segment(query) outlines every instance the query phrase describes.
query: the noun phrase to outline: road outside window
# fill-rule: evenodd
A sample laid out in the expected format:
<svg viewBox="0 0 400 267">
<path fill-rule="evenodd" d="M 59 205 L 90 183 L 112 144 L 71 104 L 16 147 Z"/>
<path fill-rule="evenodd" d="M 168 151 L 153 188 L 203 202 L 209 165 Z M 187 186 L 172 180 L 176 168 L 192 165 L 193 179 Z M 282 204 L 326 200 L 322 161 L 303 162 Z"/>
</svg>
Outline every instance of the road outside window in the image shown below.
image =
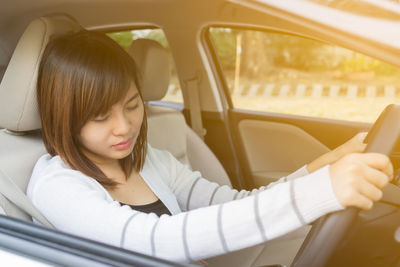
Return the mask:
<svg viewBox="0 0 400 267">
<path fill-rule="evenodd" d="M 386 105 L 393 103 L 400 104 L 400 69 L 380 61 L 350 50 L 301 37 L 282 33 L 229 28 L 213 27 L 209 31 L 218 58 L 221 64 L 233 103 L 235 108 L 263 111 L 360 122 L 374 122 Z"/>
<path fill-rule="evenodd" d="M 175 66 L 173 60 L 166 37 L 164 33 L 161 29 L 143 29 L 139 30 L 135 30 L 108 33 L 107 35 L 121 45 L 124 49 L 128 49 L 133 41 L 141 38 L 154 40 L 160 43 L 167 51 L 170 57 L 172 69 L 171 74 L 171 79 L 167 94 L 165 96 L 161 101 L 175 102 L 179 103 L 183 103 L 183 99 L 176 72 Z"/>
</svg>

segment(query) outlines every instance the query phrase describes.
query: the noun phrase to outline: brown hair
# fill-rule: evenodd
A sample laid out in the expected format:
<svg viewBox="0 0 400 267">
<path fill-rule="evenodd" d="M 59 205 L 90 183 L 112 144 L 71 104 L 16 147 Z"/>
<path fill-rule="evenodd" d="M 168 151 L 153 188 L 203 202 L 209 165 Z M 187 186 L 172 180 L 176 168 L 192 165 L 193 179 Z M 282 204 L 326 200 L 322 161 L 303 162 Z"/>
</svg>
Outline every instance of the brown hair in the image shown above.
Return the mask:
<svg viewBox="0 0 400 267">
<path fill-rule="evenodd" d="M 140 89 L 137 69 L 134 60 L 115 42 L 102 33 L 81 31 L 77 33 L 57 37 L 49 42 L 43 54 L 39 68 L 37 87 L 37 97 L 42 127 L 43 140 L 48 153 L 53 156 L 57 155 L 72 168 L 78 170 L 106 186 L 114 186 L 118 184 L 108 177 L 91 161 L 81 152 L 78 136 L 85 123 L 97 116 L 104 114 L 127 94 L 132 82 L 134 82 L 143 101 Z M 143 122 L 132 153 L 119 161 L 127 178 L 134 168 L 139 172 L 143 167 L 147 150 L 147 120 L 144 112 Z"/>
</svg>

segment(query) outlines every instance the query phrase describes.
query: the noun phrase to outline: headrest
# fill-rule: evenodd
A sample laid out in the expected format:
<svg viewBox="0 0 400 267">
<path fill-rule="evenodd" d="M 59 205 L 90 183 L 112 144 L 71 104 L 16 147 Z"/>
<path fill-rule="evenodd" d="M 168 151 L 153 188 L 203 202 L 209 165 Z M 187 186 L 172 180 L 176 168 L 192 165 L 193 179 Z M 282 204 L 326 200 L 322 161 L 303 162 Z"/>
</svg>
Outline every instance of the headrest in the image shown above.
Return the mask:
<svg viewBox="0 0 400 267">
<path fill-rule="evenodd" d="M 4 75 L 0 85 L 0 128 L 5 128 L 13 131 L 20 132 L 41 129 L 41 124 L 37 105 L 36 94 L 36 88 L 38 69 L 42 54 L 50 38 L 57 35 L 82 30 L 81 26 L 71 18 L 64 16 L 53 16 L 51 17 L 42 17 L 31 22 L 19 40 Z"/>
<path fill-rule="evenodd" d="M 135 61 L 138 67 L 140 74 L 142 83 L 141 84 L 141 91 L 145 101 L 159 100 L 163 98 L 167 92 L 170 81 L 170 60 L 167 52 L 157 41 L 146 39 L 140 39 L 133 41 L 128 51 Z"/>
</svg>

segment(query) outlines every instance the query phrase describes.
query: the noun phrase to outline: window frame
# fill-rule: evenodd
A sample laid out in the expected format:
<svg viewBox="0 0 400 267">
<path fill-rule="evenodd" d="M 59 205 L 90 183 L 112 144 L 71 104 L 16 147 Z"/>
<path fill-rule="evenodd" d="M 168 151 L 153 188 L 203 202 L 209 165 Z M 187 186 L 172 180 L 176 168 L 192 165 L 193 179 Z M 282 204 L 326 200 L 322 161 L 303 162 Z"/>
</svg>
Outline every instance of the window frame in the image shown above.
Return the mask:
<svg viewBox="0 0 400 267">
<path fill-rule="evenodd" d="M 77 265 L 84 266 L 89 264 L 92 266 L 154 266 L 188 266 L 157 258 L 103 243 L 73 235 L 7 216 L 0 215 L 0 248 L 12 253 L 37 261 L 49 264 L 66 265 L 64 266 Z"/>
</svg>

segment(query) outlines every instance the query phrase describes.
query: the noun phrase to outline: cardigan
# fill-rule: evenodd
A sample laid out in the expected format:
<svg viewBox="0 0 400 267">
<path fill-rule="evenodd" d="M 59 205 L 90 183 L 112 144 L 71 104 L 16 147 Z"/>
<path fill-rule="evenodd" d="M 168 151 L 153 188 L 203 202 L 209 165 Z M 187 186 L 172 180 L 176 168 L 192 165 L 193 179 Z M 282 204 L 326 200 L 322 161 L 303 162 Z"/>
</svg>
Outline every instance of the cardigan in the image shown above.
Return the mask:
<svg viewBox="0 0 400 267">
<path fill-rule="evenodd" d="M 170 211 L 172 215 L 163 215 L 159 217 L 153 213 L 148 214 L 134 210 L 114 200 L 104 187 L 94 179 L 66 165 L 59 156 L 52 157 L 48 154 L 42 155 L 35 166 L 26 193 L 33 203 L 54 226 L 59 230 L 130 250 L 153 256 L 183 263 L 212 257 L 259 244 L 288 233 L 330 212 L 343 209 L 334 194 L 331 184 L 328 165 L 308 175 L 305 167 L 271 184 L 249 191 L 244 190 L 238 191 L 227 186 L 220 186 L 203 178 L 199 171 L 191 171 L 188 166 L 182 164 L 168 152 L 155 149 L 148 145 L 148 150 L 143 168 L 139 173 L 151 189 Z"/>
</svg>

